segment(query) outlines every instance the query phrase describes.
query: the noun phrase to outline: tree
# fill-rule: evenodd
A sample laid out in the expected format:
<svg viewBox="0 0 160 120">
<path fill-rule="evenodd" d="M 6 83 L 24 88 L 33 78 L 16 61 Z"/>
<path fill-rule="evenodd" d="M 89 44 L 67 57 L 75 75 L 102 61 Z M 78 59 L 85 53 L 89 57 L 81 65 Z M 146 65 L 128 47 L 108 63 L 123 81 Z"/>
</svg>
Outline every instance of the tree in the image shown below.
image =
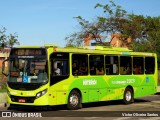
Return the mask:
<svg viewBox="0 0 160 120">
<path fill-rule="evenodd" d="M 97 16 L 96 20 L 90 22 L 82 18 L 81 16 L 75 17 L 78 21 L 80 26 L 81 26 L 80 32 L 73 33 L 73 34 L 68 37 L 66 37 L 67 44 L 70 43 L 74 44 L 76 47 L 77 46 L 82 45 L 83 39 L 86 35 L 91 34 L 96 42 L 103 43 L 103 42 L 100 36 L 103 35 L 108 35 L 110 33 L 114 33 L 118 32 L 118 29 L 116 29 L 120 26 L 120 22 L 117 26 L 116 22 L 117 23 L 121 20 L 121 22 L 124 22 L 125 19 L 122 19 L 125 16 L 126 12 L 125 10 L 121 9 L 121 6 L 117 6 L 113 1 L 110 1 L 110 4 L 102 5 L 98 3 L 96 4 L 95 8 L 99 8 L 99 7 L 103 9 L 105 16 Z M 74 43 L 70 41 L 74 41 L 74 40 L 78 41 L 78 44 L 75 44 Z"/>
<path fill-rule="evenodd" d="M 144 51 L 153 52 L 157 53 L 158 59 L 158 63 L 160 63 L 160 30 L 159 32 L 160 26 L 160 17 L 153 17 L 147 16 L 149 17 L 145 17 L 144 22 L 144 28 L 142 32 L 142 38 L 144 38 L 139 41 L 135 42 L 134 41 L 132 45 L 134 46 L 132 48 L 136 51 Z"/>
<path fill-rule="evenodd" d="M 66 47 L 77 47 L 82 45 L 83 39 L 83 35 L 82 34 L 77 32 L 78 33 L 74 33 L 68 37 L 65 38 L 67 41 Z"/>
<path fill-rule="evenodd" d="M 17 36 L 15 32 L 14 34 L 11 34 L 8 36 L 8 40 L 7 45 L 12 48 L 15 44 L 19 45 L 20 43 L 18 41 L 18 34 Z"/>
<path fill-rule="evenodd" d="M 4 26 L 0 31 L 0 46 L 1 48 L 8 47 L 12 47 L 17 44 L 18 46 L 20 44 L 18 40 L 18 36 L 17 33 L 12 34 L 8 35 L 6 33 L 6 29 Z"/>
<path fill-rule="evenodd" d="M 0 41 L 1 47 L 4 47 L 6 42 L 6 38 L 7 39 L 5 34 L 6 30 L 6 28 L 4 26 L 0 31 Z"/>
</svg>

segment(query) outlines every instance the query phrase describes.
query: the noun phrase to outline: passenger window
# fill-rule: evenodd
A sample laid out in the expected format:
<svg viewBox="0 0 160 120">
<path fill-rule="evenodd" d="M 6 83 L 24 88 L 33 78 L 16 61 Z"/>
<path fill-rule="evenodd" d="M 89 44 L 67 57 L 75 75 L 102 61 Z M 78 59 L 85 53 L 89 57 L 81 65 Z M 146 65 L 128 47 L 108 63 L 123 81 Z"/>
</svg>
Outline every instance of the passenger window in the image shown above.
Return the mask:
<svg viewBox="0 0 160 120">
<path fill-rule="evenodd" d="M 102 55 L 90 55 L 89 58 L 90 74 L 91 75 L 104 75 L 104 56 Z"/>
<path fill-rule="evenodd" d="M 144 74 L 144 61 L 143 57 L 133 57 L 133 74 Z"/>
<path fill-rule="evenodd" d="M 153 57 L 145 57 L 145 73 L 148 74 L 154 74 L 155 68 L 155 58 Z"/>
<path fill-rule="evenodd" d="M 83 75 L 81 76 L 85 75 L 88 75 L 88 55 L 80 54 L 73 54 L 72 57 L 72 75 Z"/>
<path fill-rule="evenodd" d="M 118 56 L 106 56 L 105 58 L 105 62 L 106 66 L 105 64 L 106 68 L 105 67 L 106 70 L 106 74 L 109 75 L 115 75 L 119 74 L 119 67 L 118 60 Z"/>
<path fill-rule="evenodd" d="M 132 74 L 132 58 L 127 56 L 121 56 L 120 59 L 120 74 L 124 75 L 131 74 Z"/>
</svg>

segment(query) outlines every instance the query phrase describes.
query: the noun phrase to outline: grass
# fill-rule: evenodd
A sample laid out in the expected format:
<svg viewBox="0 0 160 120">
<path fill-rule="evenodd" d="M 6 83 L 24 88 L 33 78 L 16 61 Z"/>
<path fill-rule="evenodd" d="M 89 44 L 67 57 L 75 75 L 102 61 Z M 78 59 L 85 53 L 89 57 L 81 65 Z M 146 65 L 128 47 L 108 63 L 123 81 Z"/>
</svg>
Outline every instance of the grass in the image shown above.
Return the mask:
<svg viewBox="0 0 160 120">
<path fill-rule="evenodd" d="M 7 92 L 7 89 L 0 89 L 0 93 Z"/>
<path fill-rule="evenodd" d="M 0 105 L 2 103 L 6 103 L 6 94 L 7 93 L 4 92 L 0 93 L 0 99 L 1 97 L 0 101 Z"/>
<path fill-rule="evenodd" d="M 2 92 L 6 92 L 7 91 L 6 84 L 2 82 L 1 84 L 0 82 L 0 94 Z"/>
</svg>

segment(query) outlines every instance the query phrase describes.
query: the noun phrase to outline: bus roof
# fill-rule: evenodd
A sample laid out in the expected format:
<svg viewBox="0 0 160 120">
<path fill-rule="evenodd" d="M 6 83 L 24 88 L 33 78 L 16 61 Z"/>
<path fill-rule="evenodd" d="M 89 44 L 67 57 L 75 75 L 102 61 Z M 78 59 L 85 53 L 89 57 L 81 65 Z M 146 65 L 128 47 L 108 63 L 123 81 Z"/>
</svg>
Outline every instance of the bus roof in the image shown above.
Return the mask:
<svg viewBox="0 0 160 120">
<path fill-rule="evenodd" d="M 43 48 L 40 46 L 16 46 L 18 47 L 13 47 L 16 48 Z"/>
<path fill-rule="evenodd" d="M 46 44 L 43 46 L 18 46 L 13 48 L 44 48 L 55 47 L 59 47 L 57 45 L 51 44 Z"/>
<path fill-rule="evenodd" d="M 73 47 L 67 47 L 61 48 L 55 45 L 50 44 L 46 44 L 46 45 L 42 47 L 43 46 L 18 46 L 14 48 L 45 48 L 43 47 L 48 48 L 57 48 L 67 50 L 67 49 L 71 51 L 76 49 L 77 50 L 94 50 L 109 51 L 133 51 L 131 50 L 130 50 L 127 48 L 114 47 L 100 46 L 87 46 L 75 48 Z"/>
<path fill-rule="evenodd" d="M 138 52 L 134 52 L 134 51 L 127 48 L 116 47 L 102 46 L 92 46 L 76 47 L 78 48 L 72 47 L 66 47 L 62 48 L 57 46 L 58 45 L 50 44 L 46 44 L 43 46 L 19 46 L 14 48 L 47 48 L 52 51 L 49 52 L 64 52 L 79 53 L 90 53 L 101 54 L 99 53 L 104 54 L 115 54 L 130 55 L 136 54 L 139 55 L 146 55 L 153 56 L 154 54 L 154 53 Z"/>
</svg>

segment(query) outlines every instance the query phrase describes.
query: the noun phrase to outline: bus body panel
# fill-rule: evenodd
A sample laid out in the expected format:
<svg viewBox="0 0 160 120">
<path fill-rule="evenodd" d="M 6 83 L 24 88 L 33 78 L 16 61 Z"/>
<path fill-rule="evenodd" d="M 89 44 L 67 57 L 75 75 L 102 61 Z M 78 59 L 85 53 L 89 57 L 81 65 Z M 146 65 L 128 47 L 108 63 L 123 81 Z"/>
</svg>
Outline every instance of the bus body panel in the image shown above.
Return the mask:
<svg viewBox="0 0 160 120">
<path fill-rule="evenodd" d="M 66 104 L 67 102 L 69 93 L 74 89 L 78 89 L 81 91 L 82 97 L 82 103 L 93 102 L 99 101 L 103 101 L 114 100 L 123 99 L 123 97 L 124 91 L 127 86 L 129 86 L 133 87 L 134 92 L 134 96 L 135 98 L 144 96 L 156 93 L 156 84 L 152 75 L 148 78 L 149 80 L 146 81 L 146 77 L 145 77 L 141 75 L 137 76 L 118 76 L 120 77 L 115 76 L 105 77 L 107 76 L 91 77 L 93 76 L 87 77 L 83 77 L 81 76 L 77 78 L 70 78 L 61 82 L 60 81 L 57 85 L 55 84 L 53 88 L 57 96 L 57 94 L 60 95 L 56 97 L 57 99 L 57 101 L 64 101 L 62 102 L 56 102 L 56 104 Z M 58 90 L 61 88 L 61 91 Z"/>
</svg>

